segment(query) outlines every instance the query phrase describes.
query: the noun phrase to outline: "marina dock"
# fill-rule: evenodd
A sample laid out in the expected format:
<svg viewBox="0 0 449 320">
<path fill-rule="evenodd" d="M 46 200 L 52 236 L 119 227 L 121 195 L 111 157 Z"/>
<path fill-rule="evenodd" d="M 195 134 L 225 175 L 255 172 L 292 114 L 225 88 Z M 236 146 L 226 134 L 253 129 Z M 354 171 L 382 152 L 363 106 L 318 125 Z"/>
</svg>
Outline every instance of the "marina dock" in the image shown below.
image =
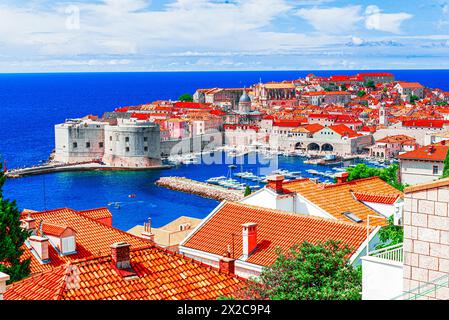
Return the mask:
<svg viewBox="0 0 449 320">
<path fill-rule="evenodd" d="M 163 187 L 173 190 L 194 194 L 207 198 L 209 198 L 221 201 L 225 200 L 234 201 L 238 201 L 244 197 L 243 191 L 226 189 L 220 186 L 210 184 L 193 180 L 183 177 L 162 177 L 154 183 L 158 186 Z"/>
<path fill-rule="evenodd" d="M 36 175 L 59 172 L 87 171 L 138 171 L 147 170 L 164 169 L 168 169 L 174 167 L 171 165 L 164 165 L 149 167 L 114 167 L 103 165 L 99 163 L 95 162 L 89 162 L 87 163 L 67 164 L 63 164 L 51 163 L 43 165 L 17 169 L 13 169 L 6 171 L 5 176 L 8 178 L 19 178 L 32 175 Z"/>
</svg>

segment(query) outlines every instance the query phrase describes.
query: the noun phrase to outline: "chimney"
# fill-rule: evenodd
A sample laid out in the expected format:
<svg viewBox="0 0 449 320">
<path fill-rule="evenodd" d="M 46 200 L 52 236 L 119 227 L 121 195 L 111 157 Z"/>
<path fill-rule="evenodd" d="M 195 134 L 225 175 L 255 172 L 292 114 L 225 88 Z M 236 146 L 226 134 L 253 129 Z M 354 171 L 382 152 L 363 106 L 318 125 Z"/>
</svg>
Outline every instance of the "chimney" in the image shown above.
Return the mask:
<svg viewBox="0 0 449 320">
<path fill-rule="evenodd" d="M 6 282 L 10 280 L 10 276 L 4 273 L 0 272 L 0 300 L 3 300 L 3 296 L 6 291 Z"/>
<path fill-rule="evenodd" d="M 29 213 L 28 216 L 28 217 L 22 220 L 22 228 L 28 231 L 31 231 L 34 236 L 36 229 L 36 221 L 34 218 L 33 219 Z"/>
<path fill-rule="evenodd" d="M 147 239 L 152 242 L 154 242 L 154 233 L 151 232 L 151 219 L 149 219 L 149 222 L 144 222 L 144 229 L 141 233 L 141 236 L 146 239 Z"/>
<path fill-rule="evenodd" d="M 131 267 L 130 260 L 130 244 L 129 244 L 125 242 L 116 242 L 118 243 L 114 243 L 111 247 L 111 252 L 112 264 L 118 269 L 128 269 Z"/>
<path fill-rule="evenodd" d="M 49 249 L 48 251 L 49 244 L 49 240 L 47 237 L 43 237 L 35 235 L 28 237 L 28 240 L 31 247 L 34 251 L 43 264 L 48 263 L 49 261 Z"/>
<path fill-rule="evenodd" d="M 267 178 L 268 183 L 270 184 L 270 183 L 274 184 L 274 188 L 276 193 L 281 194 L 283 194 L 283 182 L 285 179 L 285 177 L 281 175 L 272 175 Z"/>
<path fill-rule="evenodd" d="M 229 257 L 221 257 L 219 261 L 219 270 L 224 273 L 227 274 L 235 274 L 235 259 L 233 259 Z"/>
<path fill-rule="evenodd" d="M 254 250 L 256 248 L 257 244 L 257 223 L 246 223 L 242 225 L 242 239 L 243 237 L 242 249 L 243 253 L 242 260 L 246 260 Z"/>
<path fill-rule="evenodd" d="M 349 173 L 345 172 L 341 172 L 336 174 L 337 184 L 345 183 L 346 182 L 349 175 Z"/>
</svg>

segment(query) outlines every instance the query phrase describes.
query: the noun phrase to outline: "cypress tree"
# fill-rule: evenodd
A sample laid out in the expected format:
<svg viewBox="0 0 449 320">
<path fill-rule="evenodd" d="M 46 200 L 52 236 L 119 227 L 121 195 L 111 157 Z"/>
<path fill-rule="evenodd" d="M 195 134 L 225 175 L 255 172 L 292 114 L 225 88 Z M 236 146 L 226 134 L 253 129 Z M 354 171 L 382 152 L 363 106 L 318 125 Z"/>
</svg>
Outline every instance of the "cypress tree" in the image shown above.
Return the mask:
<svg viewBox="0 0 449 320">
<path fill-rule="evenodd" d="M 4 272 L 10 276 L 10 283 L 20 280 L 28 276 L 30 272 L 30 259 L 22 260 L 21 259 L 23 252 L 22 246 L 29 235 L 29 232 L 21 228 L 21 221 L 20 223 L 21 213 L 16 205 L 16 201 L 11 201 L 3 197 L 3 186 L 6 180 L 5 176 L 2 169 L 2 165 L 0 163 L 0 272 Z"/>
<path fill-rule="evenodd" d="M 247 185 L 245 189 L 244 195 L 245 197 L 250 195 L 251 193 L 251 188 Z"/>
</svg>

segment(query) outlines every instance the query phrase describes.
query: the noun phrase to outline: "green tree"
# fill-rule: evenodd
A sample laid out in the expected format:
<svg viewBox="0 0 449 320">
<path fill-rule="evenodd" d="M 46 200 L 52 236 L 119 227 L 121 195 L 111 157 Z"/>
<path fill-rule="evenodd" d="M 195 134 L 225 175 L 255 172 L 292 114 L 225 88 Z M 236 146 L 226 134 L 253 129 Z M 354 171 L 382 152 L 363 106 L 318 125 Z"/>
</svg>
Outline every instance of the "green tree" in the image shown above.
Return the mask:
<svg viewBox="0 0 449 320">
<path fill-rule="evenodd" d="M 373 89 L 375 88 L 375 84 L 373 80 L 370 80 L 366 82 L 365 86 L 368 88 L 373 88 Z"/>
<path fill-rule="evenodd" d="M 347 181 L 350 181 L 365 178 L 377 176 L 398 190 L 403 191 L 405 187 L 405 185 L 399 182 L 397 173 L 399 168 L 398 164 L 394 164 L 384 169 L 370 167 L 365 164 L 358 164 L 354 167 L 348 167 L 346 171 L 350 174 L 349 175 Z"/>
<path fill-rule="evenodd" d="M 251 192 L 251 188 L 247 185 L 245 189 L 244 195 L 245 197 L 250 195 L 252 191 Z"/>
<path fill-rule="evenodd" d="M 376 246 L 376 249 L 380 249 L 389 246 L 397 244 L 403 243 L 403 227 L 394 225 L 394 218 L 395 217 L 391 216 L 388 219 L 388 225 L 381 228 L 379 231 L 378 236 L 379 234 L 379 239 L 381 242 L 380 244 Z"/>
<path fill-rule="evenodd" d="M 324 243 L 313 244 L 308 242 L 304 242 L 291 248 L 285 255 L 281 250 L 277 249 L 278 256 L 273 265 L 263 270 L 257 282 L 247 284 L 248 297 L 277 300 L 357 300 L 361 299 L 360 293 L 361 289 L 361 268 L 355 268 L 349 263 L 348 256 L 351 251 L 347 246 L 341 246 L 339 242 L 329 240 Z"/>
<path fill-rule="evenodd" d="M 448 178 L 449 176 L 449 148 L 445 158 L 444 163 L 443 173 L 442 178 Z"/>
<path fill-rule="evenodd" d="M 178 99 L 179 101 L 184 102 L 193 102 L 193 98 L 191 94 L 185 93 L 181 95 Z"/>
<path fill-rule="evenodd" d="M 357 96 L 360 97 L 362 97 L 366 95 L 366 91 L 362 90 L 360 90 L 357 92 Z"/>
<path fill-rule="evenodd" d="M 388 88 L 386 87 L 384 87 L 383 90 L 384 93 L 388 92 Z"/>
<path fill-rule="evenodd" d="M 18 209 L 15 201 L 11 201 L 3 197 L 3 186 L 6 180 L 6 178 L 2 170 L 2 166 L 0 163 L 0 271 L 10 275 L 10 283 L 20 280 L 28 276 L 30 272 L 30 259 L 20 260 L 23 253 L 22 247 L 25 241 L 30 236 L 29 232 L 21 228 L 21 213 Z"/>
<path fill-rule="evenodd" d="M 341 90 L 342 91 L 347 91 L 347 87 L 344 83 L 343 86 L 342 84 L 340 88 Z"/>
<path fill-rule="evenodd" d="M 419 101 L 419 97 L 415 95 L 411 95 L 410 98 L 410 102 L 411 104 L 415 104 L 418 99 Z"/>
</svg>

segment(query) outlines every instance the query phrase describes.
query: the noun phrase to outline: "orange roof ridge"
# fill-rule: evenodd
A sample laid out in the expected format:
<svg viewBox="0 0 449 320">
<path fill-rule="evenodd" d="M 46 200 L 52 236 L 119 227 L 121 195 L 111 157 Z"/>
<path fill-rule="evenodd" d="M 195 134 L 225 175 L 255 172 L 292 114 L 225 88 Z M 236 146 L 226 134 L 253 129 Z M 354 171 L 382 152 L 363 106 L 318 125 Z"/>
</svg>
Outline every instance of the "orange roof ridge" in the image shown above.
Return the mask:
<svg viewBox="0 0 449 320">
<path fill-rule="evenodd" d="M 410 193 L 420 191 L 437 188 L 440 187 L 449 186 L 449 178 L 445 178 L 441 179 L 424 183 L 408 187 L 404 189 L 404 193 Z"/>
<path fill-rule="evenodd" d="M 226 203 L 236 205 L 243 207 L 247 207 L 252 208 L 258 210 L 270 211 L 274 213 L 281 214 L 279 215 L 291 216 L 303 219 L 313 219 L 321 221 L 327 221 L 332 223 L 336 223 L 360 227 L 366 230 L 366 226 L 358 225 L 353 223 L 340 220 L 336 219 L 330 219 L 328 218 L 311 215 L 280 210 L 263 207 L 247 204 L 236 202 L 229 201 Z"/>
<path fill-rule="evenodd" d="M 365 181 L 374 180 L 378 179 L 384 181 L 377 176 L 372 176 L 374 177 L 369 177 L 365 178 L 357 179 L 341 183 L 331 184 L 324 184 L 324 188 L 329 188 L 343 186 L 351 185 L 356 184 L 359 182 Z"/>
</svg>

